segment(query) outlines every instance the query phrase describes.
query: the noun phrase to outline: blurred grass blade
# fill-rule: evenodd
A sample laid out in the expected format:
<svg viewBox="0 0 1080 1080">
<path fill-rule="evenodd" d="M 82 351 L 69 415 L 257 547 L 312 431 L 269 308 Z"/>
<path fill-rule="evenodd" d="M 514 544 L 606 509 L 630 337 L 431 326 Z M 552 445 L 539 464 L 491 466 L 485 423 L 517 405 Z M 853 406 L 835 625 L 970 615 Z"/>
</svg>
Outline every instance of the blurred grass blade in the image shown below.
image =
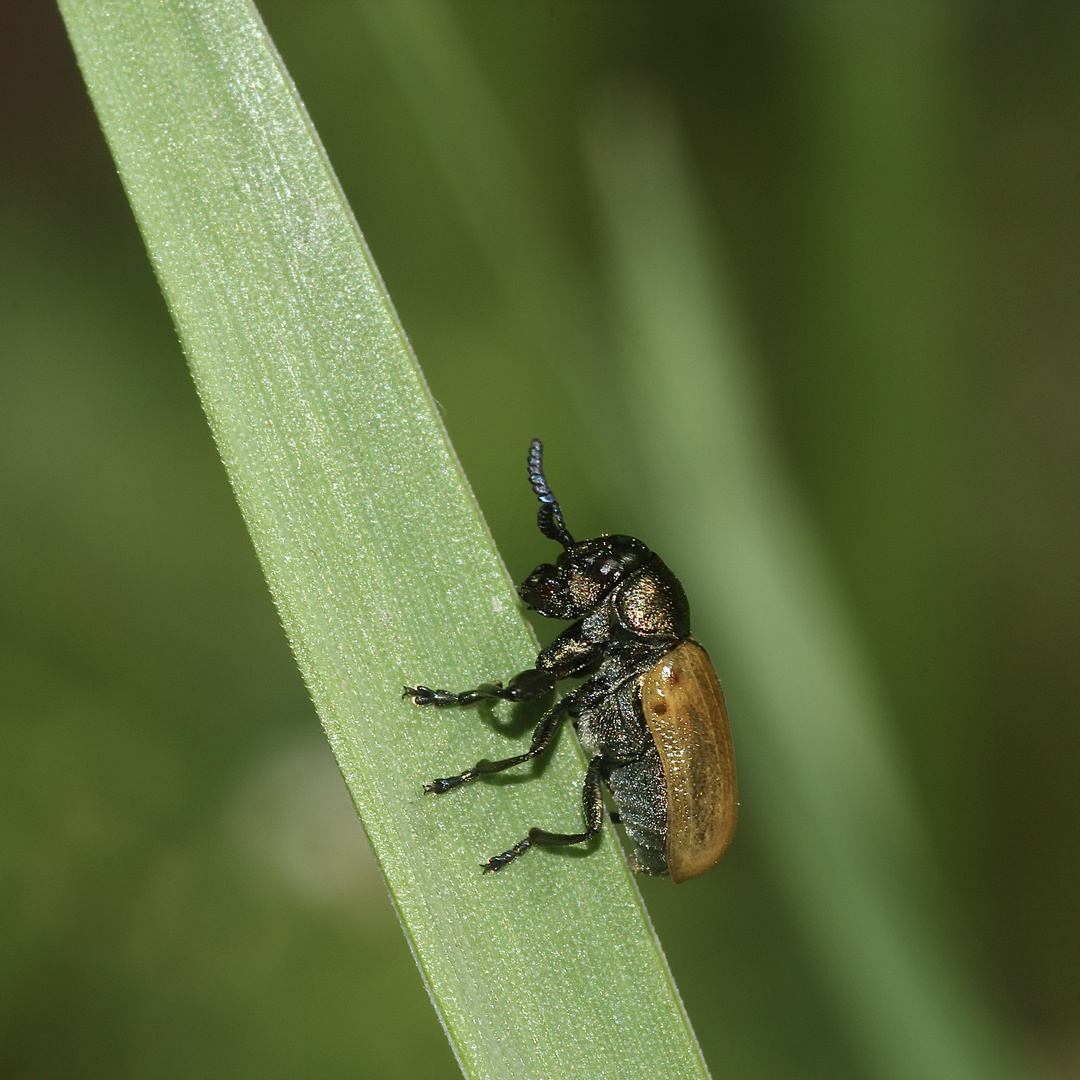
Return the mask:
<svg viewBox="0 0 1080 1080">
<path fill-rule="evenodd" d="M 943 948 L 923 890 L 927 869 L 904 789 L 885 741 L 880 706 L 806 521 L 781 471 L 746 352 L 733 332 L 722 280 L 703 254 L 705 227 L 680 159 L 673 118 L 646 90 L 616 87 L 591 119 L 587 139 L 610 245 L 612 272 L 636 414 L 643 417 L 639 462 L 658 524 L 678 522 L 663 539 L 664 549 L 693 586 L 695 622 L 704 640 L 715 643 L 730 694 L 740 769 L 745 821 L 761 821 L 773 856 L 871 1075 L 882 1080 L 988 1080 L 1016 1075 L 991 1021 Z"/>
<path fill-rule="evenodd" d="M 498 100 L 485 81 L 456 22 L 452 6 L 443 0 L 358 0 L 359 13 L 397 77 L 417 125 L 509 302 L 516 306 L 523 325 L 550 359 L 571 364 L 592 354 L 597 347 L 594 309 L 587 302 L 592 283 L 582 275 L 578 260 L 566 244 L 551 207 Z"/>
<path fill-rule="evenodd" d="M 707 1074 L 628 870 L 609 834 L 587 858 L 537 852 L 501 875 L 481 877 L 478 862 L 516 841 L 530 823 L 572 829 L 580 818 L 581 759 L 566 739 L 540 783 L 475 786 L 443 801 L 422 797 L 421 782 L 491 752 L 504 740 L 472 714 L 420 713 L 400 700 L 401 684 L 417 680 L 453 686 L 509 674 L 529 664 L 534 645 L 367 250 L 295 92 L 252 6 L 244 0 L 62 0 L 61 7 L 84 74 L 177 326 L 215 435 L 285 626 L 381 865 L 424 976 L 466 1074 L 474 1077 L 700 1077 Z"/>
<path fill-rule="evenodd" d="M 584 272 L 579 255 L 567 241 L 565 222 L 561 221 L 458 23 L 453 6 L 444 0 L 358 0 L 358 11 L 397 78 L 418 129 L 498 283 L 535 350 L 565 387 L 565 405 L 576 412 L 573 438 L 590 443 L 590 465 L 600 473 L 599 490 L 620 491 L 626 503 L 632 500 L 634 490 L 611 447 L 621 441 L 614 413 L 589 406 L 611 395 L 608 340 L 598 320 L 594 276 Z M 560 417 L 547 418 L 548 428 L 562 425 Z"/>
</svg>

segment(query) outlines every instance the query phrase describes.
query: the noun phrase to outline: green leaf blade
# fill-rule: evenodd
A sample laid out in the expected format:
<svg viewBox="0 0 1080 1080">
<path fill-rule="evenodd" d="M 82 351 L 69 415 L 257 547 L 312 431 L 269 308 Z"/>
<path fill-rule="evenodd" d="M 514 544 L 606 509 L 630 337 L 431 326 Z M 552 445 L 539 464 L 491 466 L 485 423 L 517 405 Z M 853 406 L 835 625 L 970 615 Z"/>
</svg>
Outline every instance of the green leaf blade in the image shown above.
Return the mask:
<svg viewBox="0 0 1080 1080">
<path fill-rule="evenodd" d="M 471 711 L 417 711 L 399 697 L 406 681 L 458 687 L 508 675 L 530 664 L 536 647 L 446 437 L 386 292 L 295 91 L 252 7 L 241 0 L 62 0 L 64 18 L 183 343 L 213 431 L 291 641 L 429 987 L 466 1074 L 481 1077 L 702 1077 L 706 1072 L 630 874 L 610 832 L 587 857 L 537 851 L 500 875 L 481 876 L 478 862 L 516 841 L 531 824 L 570 830 L 580 818 L 581 756 L 567 738 L 535 783 L 477 785 L 440 800 L 422 795 L 422 782 L 514 747 Z"/>
</svg>

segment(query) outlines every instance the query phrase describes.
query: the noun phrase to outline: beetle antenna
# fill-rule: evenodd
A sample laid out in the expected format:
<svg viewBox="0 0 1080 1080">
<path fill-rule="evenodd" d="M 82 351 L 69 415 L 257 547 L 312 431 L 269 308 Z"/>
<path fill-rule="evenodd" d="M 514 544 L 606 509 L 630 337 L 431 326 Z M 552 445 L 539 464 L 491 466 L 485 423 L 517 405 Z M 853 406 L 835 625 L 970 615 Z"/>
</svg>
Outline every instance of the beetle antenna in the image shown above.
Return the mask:
<svg viewBox="0 0 1080 1080">
<path fill-rule="evenodd" d="M 528 459 L 528 470 L 530 483 L 541 504 L 537 520 L 539 529 L 545 536 L 562 544 L 565 549 L 569 549 L 575 542 L 564 523 L 561 509 L 544 475 L 542 458 L 543 452 L 542 442 L 538 439 L 532 439 Z"/>
</svg>

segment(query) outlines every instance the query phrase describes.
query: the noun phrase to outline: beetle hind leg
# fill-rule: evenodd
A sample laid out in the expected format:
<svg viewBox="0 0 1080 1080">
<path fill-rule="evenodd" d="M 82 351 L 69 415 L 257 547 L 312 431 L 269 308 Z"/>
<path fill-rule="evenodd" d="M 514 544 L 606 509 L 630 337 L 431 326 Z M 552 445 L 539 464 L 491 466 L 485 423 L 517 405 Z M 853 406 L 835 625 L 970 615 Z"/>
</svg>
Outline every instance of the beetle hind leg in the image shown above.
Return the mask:
<svg viewBox="0 0 1080 1080">
<path fill-rule="evenodd" d="M 481 866 L 484 873 L 498 872 L 533 846 L 568 846 L 586 842 L 596 836 L 602 827 L 603 801 L 601 786 L 601 759 L 598 755 L 591 762 L 586 773 L 583 790 L 583 809 L 586 828 L 583 832 L 572 834 L 553 833 L 537 828 L 530 829 L 528 835 L 508 850 L 487 860 Z"/>
</svg>

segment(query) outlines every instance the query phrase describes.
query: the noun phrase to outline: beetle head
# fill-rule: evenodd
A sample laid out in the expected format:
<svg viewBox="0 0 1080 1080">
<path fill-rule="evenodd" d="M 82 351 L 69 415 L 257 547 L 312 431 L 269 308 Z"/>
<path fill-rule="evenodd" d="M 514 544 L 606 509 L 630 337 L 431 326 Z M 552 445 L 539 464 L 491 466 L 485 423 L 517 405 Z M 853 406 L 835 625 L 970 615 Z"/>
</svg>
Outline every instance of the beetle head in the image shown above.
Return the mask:
<svg viewBox="0 0 1080 1080">
<path fill-rule="evenodd" d="M 526 604 L 545 617 L 564 619 L 580 618 L 595 608 L 618 582 L 628 574 L 642 565 L 652 552 L 633 536 L 611 535 L 568 545 L 555 564 L 542 564 L 519 586 L 519 595 Z"/>
<path fill-rule="evenodd" d="M 542 461 L 543 446 L 539 439 L 533 439 L 527 460 L 530 483 L 541 504 L 537 524 L 544 535 L 561 543 L 565 549 L 555 564 L 541 564 L 518 589 L 521 600 L 545 617 L 568 619 L 580 618 L 594 608 L 620 579 L 643 563 L 652 553 L 641 542 L 632 537 L 619 535 L 604 536 L 577 543 L 564 525 L 561 509 L 546 479 Z"/>
</svg>

